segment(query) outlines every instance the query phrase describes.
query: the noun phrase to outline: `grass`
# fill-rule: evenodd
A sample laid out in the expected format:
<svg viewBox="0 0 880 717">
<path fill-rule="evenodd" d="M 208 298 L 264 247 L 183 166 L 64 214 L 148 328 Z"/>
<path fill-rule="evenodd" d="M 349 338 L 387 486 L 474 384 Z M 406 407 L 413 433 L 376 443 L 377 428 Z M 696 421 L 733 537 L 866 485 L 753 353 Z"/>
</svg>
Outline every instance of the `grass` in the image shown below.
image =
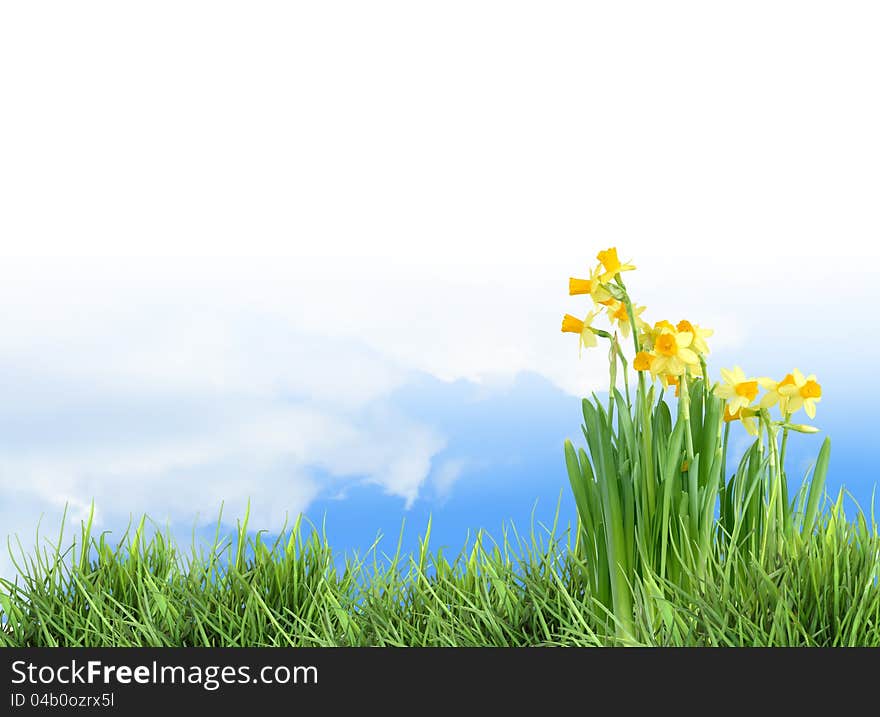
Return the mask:
<svg viewBox="0 0 880 717">
<path fill-rule="evenodd" d="M 613 645 L 706 646 L 880 646 L 880 541 L 874 521 L 868 522 L 861 512 L 847 521 L 841 495 L 821 512 L 810 538 L 762 563 L 749 551 L 718 551 L 688 580 L 664 578 L 646 568 L 632 583 L 632 630 L 622 637 L 619 620 L 596 593 L 592 563 L 572 540 L 572 532 L 544 526 L 523 537 L 510 527 L 497 543 L 482 531 L 452 559 L 429 548 L 430 524 L 417 554 L 382 556 L 375 546 L 364 556 L 339 560 L 320 532 L 299 522 L 271 543 L 248 530 L 246 518 L 229 540 L 216 539 L 210 548 L 183 550 L 145 518 L 116 544 L 92 533 L 91 520 L 82 524 L 76 536 L 46 542 L 31 555 L 17 548 L 15 559 L 20 573 L 16 581 L 0 580 L 0 611 L 7 630 L 0 632 L 0 646 L 609 646 Z"/>
</svg>

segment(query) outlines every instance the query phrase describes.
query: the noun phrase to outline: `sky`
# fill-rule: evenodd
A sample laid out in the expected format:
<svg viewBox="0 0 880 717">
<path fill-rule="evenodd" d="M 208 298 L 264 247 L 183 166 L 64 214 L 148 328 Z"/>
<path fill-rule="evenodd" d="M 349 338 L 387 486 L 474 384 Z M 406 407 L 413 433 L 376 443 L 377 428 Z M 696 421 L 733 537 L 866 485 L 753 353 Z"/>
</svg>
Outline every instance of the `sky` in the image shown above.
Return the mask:
<svg viewBox="0 0 880 717">
<path fill-rule="evenodd" d="M 433 514 L 435 536 L 455 547 L 476 527 L 498 531 L 505 521 L 552 517 L 561 495 L 562 519 L 572 520 L 560 444 L 579 435 L 579 397 L 605 386 L 605 353 L 578 354 L 575 338 L 558 332 L 562 313 L 585 314 L 587 305 L 566 293 L 568 276 L 585 276 L 598 251 L 612 245 L 639 267 L 627 281 L 652 320 L 684 318 L 714 328 L 710 370 L 740 364 L 751 374 L 817 373 L 825 389 L 816 423 L 833 441 L 830 487 L 845 485 L 864 502 L 878 478 L 869 450 L 879 389 L 871 371 L 880 346 L 875 315 L 880 229 L 880 97 L 876 93 L 880 12 L 874 3 L 741 2 L 729 7 L 704 3 L 463 2 L 187 3 L 157 1 L 141 8 L 109 2 L 33 2 L 0 9 L 0 296 L 0 532 L 31 540 L 38 521 L 52 533 L 65 506 L 78 521 L 94 499 L 98 527 L 115 532 L 144 511 L 182 535 L 215 523 L 221 502 L 230 525 L 251 504 L 251 526 L 272 530 L 302 511 L 327 527 L 341 549 L 367 546 L 379 530 L 394 537 L 404 519 L 417 532 Z M 799 435 L 791 467 L 806 470 L 820 439 Z"/>
</svg>

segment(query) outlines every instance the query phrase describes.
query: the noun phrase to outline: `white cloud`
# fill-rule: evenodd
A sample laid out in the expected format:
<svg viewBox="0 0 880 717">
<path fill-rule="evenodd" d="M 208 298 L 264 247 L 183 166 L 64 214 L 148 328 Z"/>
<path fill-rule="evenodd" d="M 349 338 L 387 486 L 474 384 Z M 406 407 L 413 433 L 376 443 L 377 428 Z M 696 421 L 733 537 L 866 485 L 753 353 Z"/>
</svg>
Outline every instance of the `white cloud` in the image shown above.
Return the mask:
<svg viewBox="0 0 880 717">
<path fill-rule="evenodd" d="M 373 483 L 411 507 L 431 470 L 433 457 L 446 445 L 443 436 L 395 408 L 390 396 L 413 375 L 359 342 L 309 335 L 284 320 L 239 310 L 234 302 L 173 313 L 133 302 L 122 305 L 123 292 L 108 297 L 98 292 L 73 309 L 58 303 L 52 322 L 59 334 L 45 328 L 6 335 L 0 382 L 6 400 L 0 408 L 0 483 L 7 498 L 0 505 L 0 525 L 29 539 L 41 513 L 52 530 L 66 504 L 75 525 L 96 501 L 96 529 L 119 529 L 132 516 L 147 512 L 158 522 L 183 527 L 214 522 L 222 502 L 227 520 L 239 519 L 251 499 L 251 526 L 274 530 L 306 509 L 317 496 L 355 481 Z M 177 296 L 171 304 L 186 306 Z M 9 567 L 3 554 L 0 569 Z"/>
<path fill-rule="evenodd" d="M 465 461 L 460 459 L 452 459 L 444 461 L 438 466 L 432 475 L 431 481 L 440 499 L 445 500 L 451 494 L 453 486 L 461 477 L 465 467 Z"/>
</svg>

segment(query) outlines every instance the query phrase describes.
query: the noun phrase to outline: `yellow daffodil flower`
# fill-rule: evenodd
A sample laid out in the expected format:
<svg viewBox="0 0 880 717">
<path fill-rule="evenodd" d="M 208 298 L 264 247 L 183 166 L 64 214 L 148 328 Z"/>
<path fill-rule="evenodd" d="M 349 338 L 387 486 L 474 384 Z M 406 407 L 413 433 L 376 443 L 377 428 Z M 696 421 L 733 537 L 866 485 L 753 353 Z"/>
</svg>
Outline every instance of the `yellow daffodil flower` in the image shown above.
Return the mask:
<svg viewBox="0 0 880 717">
<path fill-rule="evenodd" d="M 615 301 L 601 279 L 601 267 L 596 267 L 593 271 L 589 279 L 583 279 L 571 277 L 569 280 L 569 291 L 570 295 L 589 295 L 596 304 L 608 305 Z"/>
<path fill-rule="evenodd" d="M 608 316 L 611 323 L 612 327 L 617 326 L 623 336 L 627 338 L 631 335 L 631 325 L 625 302 L 618 301 L 612 299 L 612 303 L 608 304 Z M 649 328 L 648 323 L 639 317 L 647 308 L 643 306 L 639 306 L 634 304 L 633 309 L 635 316 L 635 322 L 638 329 Z"/>
<path fill-rule="evenodd" d="M 611 280 L 619 273 L 625 271 L 635 270 L 636 266 L 629 264 L 624 264 L 619 261 L 617 250 L 614 246 L 610 248 L 602 251 L 597 254 L 597 258 L 605 270 L 601 276 L 601 280 L 604 284 Z"/>
<path fill-rule="evenodd" d="M 562 332 L 566 332 L 579 334 L 580 338 L 579 345 L 579 356 L 583 347 L 595 347 L 598 343 L 598 339 L 591 329 L 591 324 L 598 313 L 592 311 L 582 320 L 568 314 L 564 315 L 562 323 Z"/>
<path fill-rule="evenodd" d="M 647 352 L 652 350 L 654 341 L 650 327 L 646 324 L 646 328 L 640 328 L 637 338 L 638 338 L 638 343 L 641 350 Z"/>
<path fill-rule="evenodd" d="M 639 351 L 633 361 L 633 368 L 637 371 L 646 371 L 650 369 L 655 357 L 652 353 L 644 351 Z"/>
<path fill-rule="evenodd" d="M 655 335 L 653 347 L 653 352 L 656 357 L 651 366 L 651 372 L 655 375 L 659 374 L 677 376 L 682 375 L 686 369 L 690 369 L 692 373 L 699 368 L 699 356 L 689 348 L 693 340 L 693 334 L 689 332 L 677 332 L 673 326 L 671 330 L 664 326 Z M 663 323 L 659 322 L 655 329 Z"/>
<path fill-rule="evenodd" d="M 782 380 L 777 382 L 767 377 L 760 377 L 757 379 L 759 384 L 766 392 L 760 402 L 760 407 L 765 408 L 770 408 L 778 403 L 782 415 L 786 416 L 793 412 L 789 405 L 789 395 L 784 389 L 788 386 L 796 386 L 793 374 L 789 373 Z"/>
<path fill-rule="evenodd" d="M 787 408 L 789 413 L 793 414 L 802 407 L 811 419 L 815 418 L 816 410 L 816 403 L 821 400 L 822 392 L 821 385 L 817 382 L 815 373 L 805 377 L 798 369 L 794 369 L 791 374 L 792 382 L 778 388 L 780 394 L 788 398 Z"/>
<path fill-rule="evenodd" d="M 721 369 L 722 382 L 715 389 L 716 395 L 727 400 L 727 411 L 734 413 L 741 408 L 747 408 L 758 395 L 758 380 L 753 378 L 747 378 L 740 367 L 736 366 L 733 370 Z"/>
<path fill-rule="evenodd" d="M 676 327 L 679 332 L 689 332 L 693 334 L 694 338 L 691 348 L 699 354 L 706 356 L 709 352 L 709 348 L 705 339 L 714 335 L 714 330 L 706 328 L 693 324 L 686 320 L 681 320 Z"/>
<path fill-rule="evenodd" d="M 754 436 L 758 436 L 758 427 L 756 418 L 757 412 L 754 408 L 746 407 L 741 407 L 731 414 L 726 408 L 723 414 L 723 418 L 724 422 L 731 422 L 739 419 L 748 433 Z"/>
<path fill-rule="evenodd" d="M 670 332 L 675 333 L 676 327 L 668 321 L 663 320 L 655 323 L 653 327 L 646 325 L 640 332 L 640 345 L 649 349 L 653 348 L 659 335 L 665 332 Z"/>
<path fill-rule="evenodd" d="M 664 332 L 668 332 L 675 333 L 676 330 L 674 326 L 664 319 L 663 321 L 658 321 L 653 327 L 647 326 L 642 335 L 645 341 L 645 345 L 653 347 L 656 342 L 657 344 L 657 337 Z"/>
</svg>

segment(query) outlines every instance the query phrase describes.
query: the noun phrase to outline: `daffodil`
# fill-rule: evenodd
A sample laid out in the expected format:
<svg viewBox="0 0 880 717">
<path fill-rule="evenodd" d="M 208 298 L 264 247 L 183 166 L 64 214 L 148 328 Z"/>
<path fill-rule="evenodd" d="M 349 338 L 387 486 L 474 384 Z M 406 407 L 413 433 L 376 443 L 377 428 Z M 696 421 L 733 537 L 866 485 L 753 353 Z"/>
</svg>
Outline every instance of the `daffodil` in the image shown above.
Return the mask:
<svg viewBox="0 0 880 717">
<path fill-rule="evenodd" d="M 612 300 L 607 309 L 609 319 L 613 327 L 616 325 L 624 337 L 628 338 L 631 333 L 631 324 L 626 305 L 623 301 Z M 637 329 L 642 329 L 649 326 L 640 316 L 647 308 L 643 306 L 639 306 L 634 304 L 633 309 L 634 316 Z"/>
<path fill-rule="evenodd" d="M 597 312 L 592 311 L 582 320 L 568 314 L 564 315 L 562 323 L 562 332 L 566 332 L 579 334 L 580 338 L 579 343 L 579 354 L 583 347 L 594 347 L 598 344 L 598 340 L 591 327 L 591 323 L 595 319 Z"/>
<path fill-rule="evenodd" d="M 721 368 L 722 381 L 715 389 L 716 395 L 727 400 L 727 411 L 733 414 L 740 408 L 747 408 L 758 395 L 758 379 L 747 378 L 741 367 L 737 366 L 732 370 Z"/>
<path fill-rule="evenodd" d="M 712 336 L 715 330 L 701 327 L 688 321 L 683 319 L 678 324 L 676 328 L 680 332 L 689 332 L 693 334 L 693 341 L 691 347 L 696 353 L 706 356 L 709 352 L 709 348 L 705 339 Z"/>
<path fill-rule="evenodd" d="M 633 361 L 633 368 L 637 371 L 646 371 L 650 370 L 655 357 L 652 353 L 645 351 L 639 351 L 636 355 Z"/>
<path fill-rule="evenodd" d="M 679 332 L 674 327 L 670 329 L 665 326 L 669 322 L 661 322 L 654 326 L 660 330 L 654 333 L 653 353 L 656 357 L 651 366 L 651 372 L 655 375 L 660 374 L 664 375 L 681 376 L 687 368 L 693 373 L 699 369 L 699 357 L 690 347 L 693 340 L 693 334 L 689 332 Z"/>
<path fill-rule="evenodd" d="M 639 329 L 638 336 L 640 348 L 646 351 L 652 351 L 655 344 L 656 339 L 660 334 L 667 331 L 675 333 L 676 327 L 668 321 L 664 320 L 655 323 L 653 327 L 646 322 L 639 324 Z"/>
<path fill-rule="evenodd" d="M 760 386 L 765 389 L 765 393 L 760 402 L 761 408 L 770 408 L 778 403 L 782 415 L 787 416 L 793 412 L 789 404 L 790 397 L 785 389 L 788 386 L 796 386 L 793 374 L 789 373 L 782 380 L 777 382 L 767 377 L 760 377 L 757 379 Z"/>
<path fill-rule="evenodd" d="M 597 254 L 597 258 L 605 270 L 601 276 L 601 280 L 604 284 L 611 280 L 619 273 L 625 271 L 635 270 L 635 265 L 621 263 L 618 257 L 617 249 L 612 247 L 602 251 Z"/>
<path fill-rule="evenodd" d="M 641 350 L 647 352 L 651 351 L 653 349 L 654 339 L 650 326 L 646 323 L 644 327 L 640 327 L 637 336 L 638 343 Z"/>
<path fill-rule="evenodd" d="M 816 410 L 816 403 L 821 400 L 822 392 L 821 385 L 817 382 L 815 373 L 805 377 L 798 369 L 794 369 L 791 374 L 792 382 L 778 388 L 780 394 L 788 398 L 787 410 L 789 414 L 793 414 L 802 407 L 811 419 L 815 418 Z"/>
<path fill-rule="evenodd" d="M 748 433 L 754 436 L 758 436 L 758 426 L 756 418 L 758 412 L 754 408 L 742 407 L 732 413 L 725 409 L 723 415 L 723 420 L 728 423 L 736 420 L 740 420 L 743 426 Z"/>
<path fill-rule="evenodd" d="M 675 391 L 674 393 L 675 397 L 679 397 L 680 393 L 680 382 L 678 377 L 674 375 L 667 374 L 662 377 L 662 382 L 664 387 L 675 386 Z"/>
<path fill-rule="evenodd" d="M 570 295 L 589 295 L 596 304 L 608 305 L 614 301 L 613 297 L 601 279 L 601 267 L 599 266 L 593 270 L 589 279 L 583 279 L 571 277 L 569 280 L 569 291 Z"/>
</svg>

